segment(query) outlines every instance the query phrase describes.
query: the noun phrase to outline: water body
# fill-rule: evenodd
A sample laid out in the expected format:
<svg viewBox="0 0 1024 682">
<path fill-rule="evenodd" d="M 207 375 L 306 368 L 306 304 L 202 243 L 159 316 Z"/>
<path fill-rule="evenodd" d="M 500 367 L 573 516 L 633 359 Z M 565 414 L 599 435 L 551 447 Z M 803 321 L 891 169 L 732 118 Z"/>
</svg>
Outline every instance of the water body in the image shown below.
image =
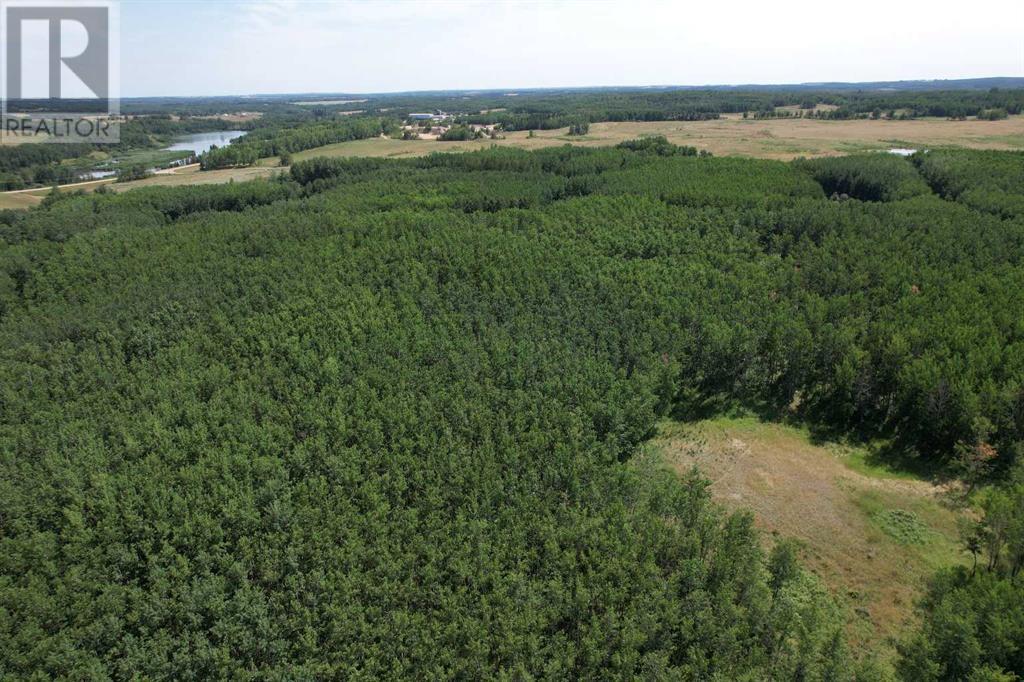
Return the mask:
<svg viewBox="0 0 1024 682">
<path fill-rule="evenodd" d="M 169 151 L 190 151 L 196 155 L 203 154 L 215 145 L 219 147 L 225 146 L 235 139 L 245 135 L 245 131 L 230 130 L 223 131 L 199 133 L 178 137 L 174 143 L 164 150 Z"/>
<path fill-rule="evenodd" d="M 917 152 L 917 149 L 901 148 L 893 148 L 888 150 L 888 153 L 906 157 L 906 156 L 910 156 Z"/>
</svg>

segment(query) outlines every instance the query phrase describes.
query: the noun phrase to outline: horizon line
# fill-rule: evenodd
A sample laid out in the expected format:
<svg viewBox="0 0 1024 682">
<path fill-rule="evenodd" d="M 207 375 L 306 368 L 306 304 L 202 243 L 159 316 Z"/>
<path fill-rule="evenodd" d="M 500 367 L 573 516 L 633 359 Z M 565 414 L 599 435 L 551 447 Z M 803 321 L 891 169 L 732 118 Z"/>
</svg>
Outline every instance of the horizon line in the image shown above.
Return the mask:
<svg viewBox="0 0 1024 682">
<path fill-rule="evenodd" d="M 673 83 L 630 85 L 593 85 L 531 86 L 522 87 L 499 86 L 456 88 L 438 88 L 415 90 L 352 91 L 348 90 L 258 92 L 229 94 L 196 94 L 132 95 L 113 98 L 120 101 L 150 99 L 245 98 L 342 95 L 359 96 L 386 96 L 449 93 L 467 93 L 532 92 L 566 90 L 589 90 L 668 89 L 674 88 L 695 90 L 706 89 L 756 89 L 793 87 L 798 88 L 841 86 L 883 86 L 891 84 L 926 83 L 962 83 L 976 81 L 1020 81 L 1020 86 L 1024 88 L 1024 76 L 980 76 L 963 78 L 914 78 L 891 80 L 778 82 L 770 83 L 716 83 L 694 84 Z"/>
</svg>

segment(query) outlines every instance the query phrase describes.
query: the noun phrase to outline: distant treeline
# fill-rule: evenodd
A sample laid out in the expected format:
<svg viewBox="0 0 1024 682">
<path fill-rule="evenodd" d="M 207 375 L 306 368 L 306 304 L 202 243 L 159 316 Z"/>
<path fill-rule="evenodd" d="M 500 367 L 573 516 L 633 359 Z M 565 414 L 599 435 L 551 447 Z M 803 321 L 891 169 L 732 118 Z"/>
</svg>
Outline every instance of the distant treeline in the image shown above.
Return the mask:
<svg viewBox="0 0 1024 682">
<path fill-rule="evenodd" d="M 877 91 L 743 91 L 733 90 L 613 91 L 550 93 L 521 93 L 513 97 L 493 94 L 461 97 L 417 96 L 372 99 L 361 107 L 400 114 L 433 109 L 464 113 L 464 121 L 470 123 L 500 123 L 508 130 L 562 128 L 581 120 L 590 122 L 613 121 L 702 120 L 717 118 L 720 114 L 752 112 L 761 117 L 802 115 L 832 119 L 862 118 L 887 116 L 909 118 L 926 116 L 956 118 L 971 116 L 998 118 L 1000 113 L 1019 114 L 1024 108 L 1024 89 L 1004 90 L 994 88 L 986 91 L 970 90 L 881 92 Z M 777 107 L 798 107 L 798 111 L 776 112 Z M 828 109 L 814 110 L 817 105 L 828 105 Z"/>
<path fill-rule="evenodd" d="M 501 112 L 464 116 L 466 123 L 481 124 L 499 124 L 504 129 L 510 131 L 535 129 L 542 130 L 556 129 L 594 122 L 609 121 L 620 121 L 709 120 L 719 118 L 719 112 L 695 107 L 689 107 L 681 109 L 648 109 L 605 111 L 582 110 L 555 113 L 541 112 Z"/>
<path fill-rule="evenodd" d="M 251 165 L 261 158 L 284 155 L 330 144 L 379 136 L 397 130 L 398 122 L 394 119 L 352 117 L 341 119 L 319 121 L 291 126 L 283 125 L 265 126 L 223 147 L 211 149 L 201 157 L 202 168 L 206 170 L 226 167 Z"/>
<path fill-rule="evenodd" d="M 1014 86 L 1020 79 L 977 80 L 978 86 L 989 82 L 995 87 L 944 88 L 938 83 L 907 84 L 886 88 L 879 84 L 867 84 L 862 88 L 833 84 L 793 87 L 777 86 L 726 88 L 623 88 L 561 89 L 513 91 L 408 93 L 377 95 L 285 96 L 190 98 L 148 98 L 124 101 L 121 108 L 128 113 L 153 113 L 198 116 L 243 111 L 258 112 L 269 118 L 286 118 L 297 121 L 334 117 L 338 112 L 360 110 L 372 114 L 403 117 L 413 112 L 439 110 L 476 116 L 486 110 L 504 109 L 467 122 L 497 122 L 500 117 L 516 129 L 563 127 L 553 125 L 566 117 L 583 117 L 590 121 L 701 120 L 725 113 L 760 112 L 765 115 L 782 106 L 799 106 L 807 110 L 820 103 L 836 107 L 836 111 L 815 114 L 835 118 L 869 116 L 876 110 L 883 113 L 893 111 L 908 116 L 952 117 L 985 115 L 986 111 L 1020 114 L 1024 100 L 1024 88 Z"/>
</svg>

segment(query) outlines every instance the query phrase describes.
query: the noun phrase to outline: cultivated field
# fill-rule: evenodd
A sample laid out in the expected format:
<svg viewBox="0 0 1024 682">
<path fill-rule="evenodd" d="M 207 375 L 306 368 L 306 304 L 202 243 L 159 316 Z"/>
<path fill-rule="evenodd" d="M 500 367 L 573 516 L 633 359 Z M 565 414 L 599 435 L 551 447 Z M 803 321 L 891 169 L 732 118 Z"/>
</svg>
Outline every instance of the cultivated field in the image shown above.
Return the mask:
<svg viewBox="0 0 1024 682">
<path fill-rule="evenodd" d="M 783 119 L 753 120 L 734 115 L 714 121 L 596 123 L 591 125 L 589 134 L 581 137 L 568 136 L 567 129 L 536 131 L 532 138 L 525 132 L 507 133 L 504 139 L 463 142 L 410 141 L 376 138 L 336 144 L 305 151 L 294 155 L 295 160 L 324 156 L 413 157 L 440 151 L 463 151 L 484 148 L 494 145 L 534 149 L 566 144 L 589 146 L 606 146 L 647 135 L 664 135 L 671 142 L 705 149 L 717 155 L 735 155 L 788 160 L 800 156 L 827 156 L 894 148 L 928 148 L 949 146 L 984 149 L 1024 149 L 1024 116 L 1014 116 L 1001 121 L 926 119 L 901 121 L 869 120 L 830 121 L 807 119 Z"/>
<path fill-rule="evenodd" d="M 655 442 L 670 465 L 682 472 L 696 465 L 711 482 L 712 497 L 728 508 L 753 510 L 757 525 L 770 537 L 795 538 L 803 544 L 804 563 L 828 584 L 834 594 L 851 607 L 851 640 L 867 650 L 886 649 L 891 656 L 893 640 L 913 623 L 913 604 L 927 579 L 940 567 L 969 559 L 957 549 L 956 514 L 947 507 L 948 491 L 926 481 L 871 465 L 869 450 L 830 443 L 814 443 L 805 431 L 750 419 L 720 418 L 689 426 L 665 424 Z"/>
</svg>

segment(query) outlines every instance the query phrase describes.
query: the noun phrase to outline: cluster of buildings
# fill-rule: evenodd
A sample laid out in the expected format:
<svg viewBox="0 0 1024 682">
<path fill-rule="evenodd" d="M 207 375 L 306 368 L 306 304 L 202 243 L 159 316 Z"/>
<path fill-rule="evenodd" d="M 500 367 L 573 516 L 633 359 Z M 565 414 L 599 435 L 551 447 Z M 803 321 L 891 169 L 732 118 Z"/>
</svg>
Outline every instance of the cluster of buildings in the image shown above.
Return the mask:
<svg viewBox="0 0 1024 682">
<path fill-rule="evenodd" d="M 432 113 L 412 113 L 408 115 L 409 120 L 416 121 L 442 121 L 452 116 L 440 110 L 436 110 Z"/>
<path fill-rule="evenodd" d="M 402 127 L 404 139 L 419 139 L 436 140 L 446 133 L 451 127 L 457 115 L 439 110 L 429 113 L 412 113 L 407 116 L 407 123 Z M 491 136 L 497 128 L 497 124 L 468 124 L 469 129 L 481 136 Z"/>
</svg>

